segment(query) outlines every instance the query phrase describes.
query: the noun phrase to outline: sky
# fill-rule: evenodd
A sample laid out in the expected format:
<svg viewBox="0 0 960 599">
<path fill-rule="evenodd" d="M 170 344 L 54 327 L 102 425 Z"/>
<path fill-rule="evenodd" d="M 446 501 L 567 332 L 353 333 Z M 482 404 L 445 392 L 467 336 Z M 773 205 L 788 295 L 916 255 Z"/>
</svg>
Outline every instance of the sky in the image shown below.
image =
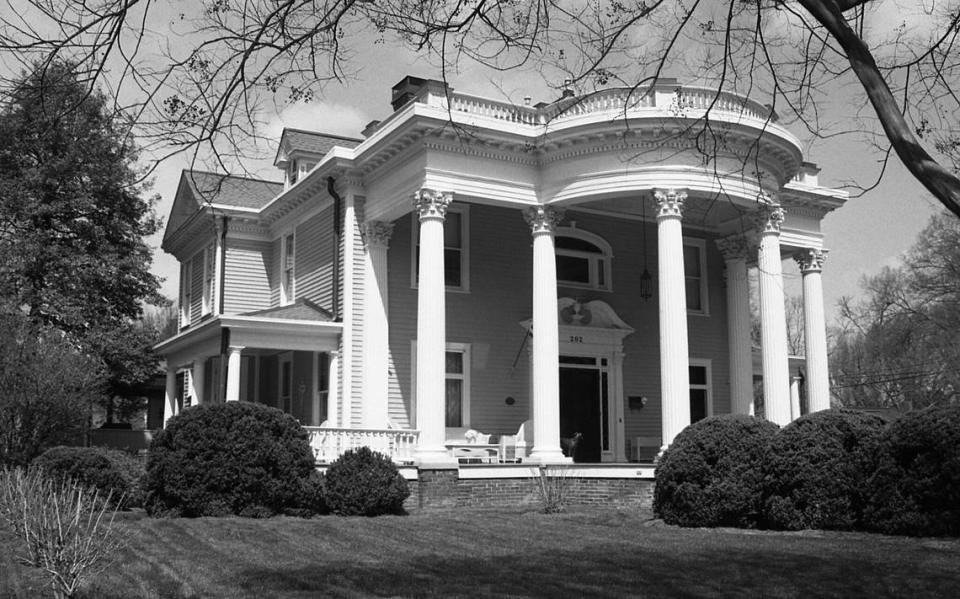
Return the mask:
<svg viewBox="0 0 960 599">
<path fill-rule="evenodd" d="M 852 197 L 845 206 L 826 216 L 823 222 L 824 245 L 829 251 L 823 274 L 824 300 L 829 322 L 833 322 L 841 296 L 858 296 L 860 280 L 887 265 L 896 265 L 939 205 L 894 157 L 879 185 L 857 197 Z M 388 43 L 354 44 L 357 54 L 350 63 L 355 72 L 342 84 L 331 84 L 313 103 L 279 107 L 265 115 L 267 122 L 266 135 L 277 142 L 283 127 L 301 128 L 357 137 L 368 121 L 385 118 L 390 112 L 390 87 L 407 74 L 428 78 L 440 78 L 439 70 L 425 57 Z M 871 181 L 878 169 L 875 157 L 855 138 L 843 138 L 811 144 L 805 158 L 821 166 L 820 185 L 839 186 L 852 180 L 864 183 Z M 535 101 L 554 99 L 537 73 L 491 73 L 474 66 L 448 77 L 455 89 L 477 95 L 516 101 L 529 93 Z M 190 166 L 184 157 L 163 162 L 156 171 L 153 191 L 162 197 L 156 211 L 164 218 L 168 215 L 182 169 Z M 153 271 L 165 279 L 162 292 L 171 299 L 176 299 L 178 270 L 175 259 L 156 249 Z M 784 261 L 786 293 L 795 295 L 801 294 L 800 277 L 791 261 Z M 278 180 L 281 174 L 267 162 L 251 162 L 246 167 L 261 177 Z M 155 248 L 159 247 L 161 234 L 148 241 Z"/>
</svg>

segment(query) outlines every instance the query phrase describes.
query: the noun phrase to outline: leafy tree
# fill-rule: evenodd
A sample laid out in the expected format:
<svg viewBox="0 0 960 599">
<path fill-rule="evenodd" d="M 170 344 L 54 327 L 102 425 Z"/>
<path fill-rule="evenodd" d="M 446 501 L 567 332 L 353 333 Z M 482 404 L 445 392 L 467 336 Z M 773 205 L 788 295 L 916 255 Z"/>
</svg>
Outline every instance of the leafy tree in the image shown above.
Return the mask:
<svg viewBox="0 0 960 599">
<path fill-rule="evenodd" d="M 103 373 L 102 363 L 94 356 L 84 352 L 62 332 L 48 325 L 37 324 L 15 309 L 0 312 L 0 463 L 24 465 L 48 447 L 67 440 L 76 440 L 89 418 L 91 403 L 100 396 Z"/>
<path fill-rule="evenodd" d="M 143 239 L 157 231 L 160 224 L 153 212 L 154 199 L 146 199 L 136 166 L 137 155 L 127 129 L 116 118 L 104 93 L 89 90 L 72 63 L 57 62 L 23 76 L 0 107 L 0 250 L 5 262 L 0 271 L 0 296 L 14 306 L 23 307 L 34 321 L 60 330 L 106 364 L 108 374 L 106 400 L 109 415 L 118 392 L 152 375 L 158 366 L 149 349 L 158 337 L 155 331 L 136 324 L 144 302 L 164 302 L 158 293 L 159 281 L 149 270 L 153 255 Z"/>
<path fill-rule="evenodd" d="M 834 335 L 831 364 L 835 396 L 846 406 L 892 406 L 906 409 L 956 403 L 960 389 L 960 374 L 956 367 L 960 360 L 960 341 L 956 333 L 960 328 L 960 222 L 945 213 L 934 216 L 904 258 L 902 266 L 885 268 L 878 274 L 863 280 L 864 299 L 857 304 L 847 298 L 841 303 L 840 328 Z"/>
<path fill-rule="evenodd" d="M 719 89 L 712 105 L 722 104 L 724 90 L 772 98 L 772 108 L 815 137 L 866 134 L 866 142 L 877 149 L 884 162 L 895 152 L 914 176 L 954 214 L 960 215 L 960 179 L 931 156 L 938 151 L 952 162 L 958 138 L 957 118 L 960 102 L 956 87 L 960 55 L 954 47 L 960 34 L 960 7 L 955 3 L 916 4 L 891 0 L 688 0 L 638 0 L 591 2 L 560 0 L 489 1 L 355 0 L 209 0 L 195 7 L 183 5 L 167 16 L 150 0 L 104 0 L 95 4 L 51 0 L 32 0 L 1 18 L 0 45 L 22 61 L 72 56 L 89 76 L 89 87 L 105 76 L 130 99 L 125 106 L 140 124 L 147 140 L 164 144 L 172 152 L 207 148 L 222 160 L 247 146 L 244 141 L 257 136 L 257 109 L 263 100 L 309 101 L 328 84 L 348 78 L 351 55 L 371 40 L 371 28 L 382 42 L 398 42 L 436 59 L 443 74 L 479 64 L 498 72 L 520 68 L 540 72 L 557 87 L 564 79 L 580 94 L 590 94 L 608 85 L 633 86 L 639 98 L 662 73 L 684 76 Z M 723 133 L 707 115 L 694 129 L 708 160 Z M 142 53 L 171 32 L 187 42 L 171 48 L 161 62 Z M 170 32 L 156 26 L 163 17 L 168 19 Z M 851 100 L 849 89 L 860 90 Z"/>
</svg>

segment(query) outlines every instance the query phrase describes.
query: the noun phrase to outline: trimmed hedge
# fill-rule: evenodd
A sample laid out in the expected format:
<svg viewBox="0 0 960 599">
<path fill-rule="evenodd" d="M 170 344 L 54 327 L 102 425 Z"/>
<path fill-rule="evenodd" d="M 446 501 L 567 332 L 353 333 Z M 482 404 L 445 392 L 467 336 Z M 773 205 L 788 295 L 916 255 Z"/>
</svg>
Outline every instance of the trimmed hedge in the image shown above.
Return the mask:
<svg viewBox="0 0 960 599">
<path fill-rule="evenodd" d="M 168 421 L 166 428 L 155 437 L 151 445 L 144 482 L 147 512 L 154 516 L 166 515 L 187 517 L 234 515 L 264 517 L 287 511 L 303 513 L 318 483 L 309 481 L 315 471 L 315 461 L 304 430 L 293 417 L 275 408 L 248 402 L 229 402 L 191 407 Z"/>
<path fill-rule="evenodd" d="M 882 417 L 862 412 L 836 409 L 822 411 L 802 416 L 777 432 L 770 441 L 770 451 L 763 465 L 764 481 L 764 527 L 792 530 L 811 529 L 828 529 L 851 530 L 859 527 L 865 502 L 866 484 L 876 465 L 876 449 L 886 423 Z"/>
<path fill-rule="evenodd" d="M 762 509 L 761 495 L 762 487 L 761 465 L 767 455 L 769 441 L 778 429 L 777 425 L 762 419 L 743 415 L 721 415 L 707 418 L 691 425 L 682 431 L 664 453 L 656 467 L 655 476 L 654 512 L 666 522 L 686 526 L 720 526 L 755 527 L 759 521 Z"/>
<path fill-rule="evenodd" d="M 346 452 L 329 465 L 324 482 L 324 494 L 327 505 L 332 512 L 339 515 L 355 515 L 372 516 L 403 513 L 403 502 L 410 494 L 408 484 L 388 457 L 373 451 L 366 446 Z"/>
<path fill-rule="evenodd" d="M 122 451 L 98 447 L 57 446 L 47 450 L 32 461 L 31 466 L 42 469 L 45 473 L 56 477 L 69 478 L 84 486 L 96 488 L 100 495 L 105 498 L 109 495 L 112 503 L 121 509 L 138 507 L 143 503 L 139 484 L 145 470 L 139 461 Z"/>
<path fill-rule="evenodd" d="M 890 424 L 880 439 L 878 451 L 879 466 L 870 481 L 868 503 L 863 517 L 868 528 L 890 534 L 945 536 L 960 536 L 960 405 L 930 408 L 905 414 Z"/>
</svg>

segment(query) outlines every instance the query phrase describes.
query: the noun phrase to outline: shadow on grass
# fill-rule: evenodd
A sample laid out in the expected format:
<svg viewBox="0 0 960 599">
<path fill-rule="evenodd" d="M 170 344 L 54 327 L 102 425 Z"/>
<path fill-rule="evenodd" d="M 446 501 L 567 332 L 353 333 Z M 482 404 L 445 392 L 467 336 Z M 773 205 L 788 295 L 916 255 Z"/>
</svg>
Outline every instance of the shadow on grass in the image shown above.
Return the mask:
<svg viewBox="0 0 960 599">
<path fill-rule="evenodd" d="M 883 569 L 869 555 L 869 548 L 851 548 L 852 555 L 841 556 L 791 551 L 789 540 L 780 552 L 773 547 L 756 548 L 748 537 L 731 538 L 735 547 L 728 546 L 721 536 L 698 550 L 670 547 L 668 541 L 663 548 L 626 550 L 623 545 L 601 545 L 544 553 L 439 557 L 433 554 L 418 556 L 414 546 L 408 554 L 366 563 L 318 560 L 317 565 L 285 567 L 282 555 L 276 556 L 277 567 L 244 569 L 230 574 L 230 578 L 222 580 L 223 597 L 547 597 L 823 597 L 945 597 L 958 585 L 958 575 L 948 562 L 935 569 L 925 562 L 923 576 L 915 575 L 920 564 L 900 563 L 902 569 Z M 125 599 L 131 594 L 107 589 L 92 589 L 84 598 Z M 157 596 L 172 599 L 192 599 L 200 595 L 186 594 L 172 586 L 155 589 Z M 760 545 L 769 544 L 769 539 L 758 537 Z"/>
</svg>

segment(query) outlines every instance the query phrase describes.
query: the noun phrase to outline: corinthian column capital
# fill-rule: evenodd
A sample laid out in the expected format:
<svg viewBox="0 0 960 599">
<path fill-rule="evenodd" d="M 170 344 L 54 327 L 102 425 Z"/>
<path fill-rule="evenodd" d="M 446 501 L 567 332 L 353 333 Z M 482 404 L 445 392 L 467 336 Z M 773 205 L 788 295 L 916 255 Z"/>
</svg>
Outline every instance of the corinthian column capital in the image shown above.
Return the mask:
<svg viewBox="0 0 960 599">
<path fill-rule="evenodd" d="M 725 261 L 744 259 L 748 259 L 750 249 L 750 245 L 747 239 L 744 235 L 738 234 L 715 240 L 715 244 L 721 253 Z"/>
<path fill-rule="evenodd" d="M 394 228 L 394 224 L 382 221 L 368 221 L 363 225 L 362 233 L 364 241 L 368 246 L 388 248 L 390 239 Z"/>
<path fill-rule="evenodd" d="M 531 227 L 532 233 L 535 235 L 541 233 L 554 233 L 557 227 L 562 220 L 564 215 L 564 210 L 545 206 L 534 206 L 524 211 L 524 218 Z"/>
<path fill-rule="evenodd" d="M 453 199 L 453 192 L 440 192 L 426 188 L 421 188 L 413 194 L 413 204 L 418 211 L 420 220 L 429 219 L 437 219 L 444 220 L 446 212 Z"/>
<path fill-rule="evenodd" d="M 660 189 L 654 190 L 654 197 L 658 208 L 657 217 L 658 219 L 670 217 L 682 218 L 682 211 L 687 195 L 685 190 L 670 189 Z"/>
<path fill-rule="evenodd" d="M 756 216 L 757 230 L 761 235 L 771 233 L 779 235 L 782 224 L 785 218 L 785 211 L 780 204 L 761 204 Z"/>
<path fill-rule="evenodd" d="M 803 248 L 795 253 L 793 257 L 803 274 L 810 272 L 821 272 L 827 256 L 827 250 L 820 250 L 812 248 Z"/>
</svg>

